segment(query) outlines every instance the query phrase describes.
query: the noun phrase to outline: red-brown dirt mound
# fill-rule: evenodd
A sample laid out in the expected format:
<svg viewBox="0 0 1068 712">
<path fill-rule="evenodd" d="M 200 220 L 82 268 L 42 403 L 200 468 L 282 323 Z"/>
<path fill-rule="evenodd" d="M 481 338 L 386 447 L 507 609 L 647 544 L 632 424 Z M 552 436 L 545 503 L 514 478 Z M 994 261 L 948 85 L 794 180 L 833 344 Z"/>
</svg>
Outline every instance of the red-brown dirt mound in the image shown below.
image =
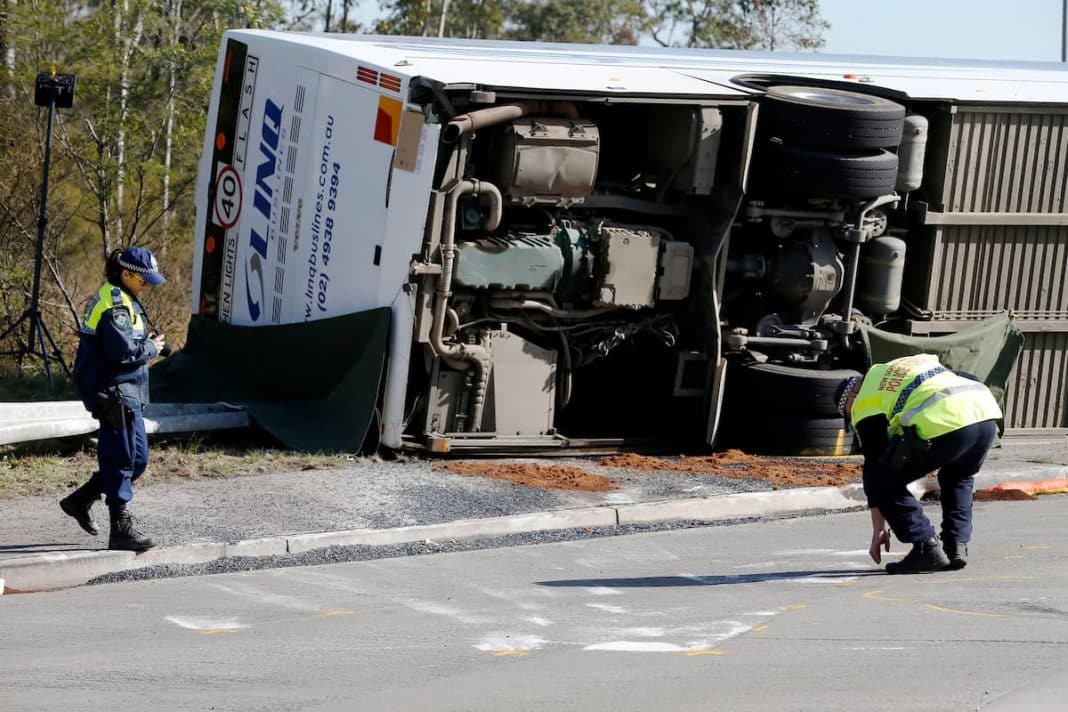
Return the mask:
<svg viewBox="0 0 1068 712">
<path fill-rule="evenodd" d="M 749 455 L 739 450 L 728 450 L 724 452 L 703 456 L 683 456 L 676 459 L 668 459 L 632 454 L 617 455 L 605 458 L 598 464 L 605 467 L 647 471 L 668 471 L 767 481 L 776 486 L 840 486 L 861 481 L 861 465 L 854 463 L 832 462 L 820 462 L 809 459 L 797 460 Z"/>
<path fill-rule="evenodd" d="M 1016 489 L 1006 489 L 1002 490 L 992 489 L 983 489 L 974 492 L 973 499 L 977 501 L 1025 501 L 1036 500 L 1037 497 L 1022 490 Z"/>
<path fill-rule="evenodd" d="M 603 492 L 617 489 L 616 483 L 610 478 L 590 473 L 579 468 L 568 466 L 531 464 L 455 462 L 446 464 L 438 469 L 461 475 L 478 476 L 507 480 L 519 485 L 544 488 Z"/>
</svg>

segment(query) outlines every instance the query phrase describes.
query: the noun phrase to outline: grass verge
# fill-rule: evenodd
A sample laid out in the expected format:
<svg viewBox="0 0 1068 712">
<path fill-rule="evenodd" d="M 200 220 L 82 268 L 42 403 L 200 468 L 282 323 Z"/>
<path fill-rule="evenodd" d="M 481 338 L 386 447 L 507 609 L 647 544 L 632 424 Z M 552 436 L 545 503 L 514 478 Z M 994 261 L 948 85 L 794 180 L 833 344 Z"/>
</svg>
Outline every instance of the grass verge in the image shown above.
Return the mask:
<svg viewBox="0 0 1068 712">
<path fill-rule="evenodd" d="M 154 483 L 187 480 L 226 478 L 267 473 L 292 472 L 339 467 L 352 460 L 354 456 L 342 454 L 308 454 L 281 449 L 264 436 L 249 432 L 237 433 L 223 433 L 184 439 L 153 439 L 150 443 L 150 462 L 145 476 L 138 480 L 138 486 L 150 486 Z M 87 440 L 77 439 L 36 444 L 35 447 L 0 450 L 0 498 L 7 499 L 35 495 L 53 495 L 65 492 L 85 481 L 96 468 L 96 452 Z"/>
</svg>

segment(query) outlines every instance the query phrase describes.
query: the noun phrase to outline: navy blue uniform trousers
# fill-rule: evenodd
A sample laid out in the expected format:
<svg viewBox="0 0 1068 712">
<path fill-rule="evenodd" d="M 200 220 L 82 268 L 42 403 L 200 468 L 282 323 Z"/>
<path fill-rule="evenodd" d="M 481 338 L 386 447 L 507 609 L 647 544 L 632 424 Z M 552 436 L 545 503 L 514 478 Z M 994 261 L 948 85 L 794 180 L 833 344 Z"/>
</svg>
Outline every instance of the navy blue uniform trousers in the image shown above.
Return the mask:
<svg viewBox="0 0 1068 712">
<path fill-rule="evenodd" d="M 123 427 L 116 428 L 102 420 L 99 429 L 98 464 L 99 468 L 91 480 L 104 495 L 109 508 L 121 508 L 133 498 L 132 483 L 142 475 L 148 465 L 148 442 L 140 403 L 124 397 L 125 414 Z"/>
<path fill-rule="evenodd" d="M 890 467 L 884 462 L 865 462 L 865 490 L 870 505 L 878 507 L 893 532 L 901 542 L 912 543 L 929 540 L 935 533 L 934 527 L 925 515 L 921 503 L 906 489 L 909 483 L 937 470 L 943 516 L 941 533 L 944 540 L 966 543 L 971 539 L 974 476 L 982 467 L 997 431 L 996 421 L 983 421 L 932 439 L 928 456 L 922 464 L 899 469 Z"/>
</svg>

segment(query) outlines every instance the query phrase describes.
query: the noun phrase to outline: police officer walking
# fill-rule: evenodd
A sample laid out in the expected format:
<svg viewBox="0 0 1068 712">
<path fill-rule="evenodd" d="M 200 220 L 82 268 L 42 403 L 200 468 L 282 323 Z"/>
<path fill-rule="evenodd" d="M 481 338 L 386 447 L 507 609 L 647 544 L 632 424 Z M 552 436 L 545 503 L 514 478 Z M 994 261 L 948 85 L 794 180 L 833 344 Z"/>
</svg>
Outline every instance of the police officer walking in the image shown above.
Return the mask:
<svg viewBox="0 0 1068 712">
<path fill-rule="evenodd" d="M 873 530 L 869 552 L 875 563 L 881 563 L 881 549 L 889 551 L 890 539 L 887 527 L 903 542 L 913 546 L 903 560 L 885 565 L 889 574 L 925 573 L 939 570 L 963 568 L 967 562 L 967 543 L 971 540 L 974 476 L 980 469 L 997 432 L 996 420 L 1003 415 L 992 393 L 972 376 L 944 368 L 935 355 L 919 354 L 872 366 L 863 377 L 846 378 L 839 386 L 836 396 L 839 411 L 854 426 L 864 457 L 863 484 L 871 514 Z M 907 484 L 937 469 L 942 510 L 941 543 L 918 500 L 908 491 Z"/>
<path fill-rule="evenodd" d="M 127 507 L 133 496 L 132 485 L 145 470 L 148 462 L 148 446 L 142 411 L 148 403 L 148 363 L 165 349 L 164 337 L 147 331 L 148 320 L 139 300 L 148 288 L 165 282 L 153 252 L 139 246 L 112 252 L 106 264 L 106 281 L 88 307 L 83 320 L 74 367 L 75 382 L 85 406 L 99 422 L 98 471 L 84 484 L 60 502 L 62 511 L 75 519 L 84 530 L 93 535 L 99 534 L 91 513 L 91 507 L 103 493 L 110 515 L 109 549 L 143 551 L 153 546 L 153 541 L 136 529 Z"/>
</svg>

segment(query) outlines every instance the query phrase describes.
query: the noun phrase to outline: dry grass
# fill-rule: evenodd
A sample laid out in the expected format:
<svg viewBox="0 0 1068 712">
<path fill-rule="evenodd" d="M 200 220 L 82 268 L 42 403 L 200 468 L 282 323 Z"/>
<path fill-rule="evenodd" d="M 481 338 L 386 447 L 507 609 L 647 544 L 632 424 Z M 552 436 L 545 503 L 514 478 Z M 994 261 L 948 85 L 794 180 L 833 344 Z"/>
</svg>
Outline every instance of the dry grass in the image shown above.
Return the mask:
<svg viewBox="0 0 1068 712">
<path fill-rule="evenodd" d="M 338 454 L 308 454 L 279 449 L 262 440 L 240 435 L 200 439 L 153 441 L 150 445 L 150 464 L 145 476 L 137 483 L 140 487 L 156 482 L 235 477 L 267 473 L 292 472 L 317 469 L 328 469 L 344 465 L 352 457 Z M 33 495 L 56 495 L 82 483 L 96 469 L 96 453 L 88 447 L 53 445 L 30 450 L 0 452 L 0 498 L 12 498 Z"/>
<path fill-rule="evenodd" d="M 14 359 L 0 356 L 0 402 L 20 402 L 66 400 L 77 400 L 72 383 L 58 363 L 50 363 L 53 370 L 53 381 L 49 383 L 41 361 L 28 358 L 24 361 L 25 370 L 21 373 L 15 368 Z M 11 346 L 7 341 L 0 346 Z M 71 366 L 69 357 L 66 366 Z"/>
</svg>

